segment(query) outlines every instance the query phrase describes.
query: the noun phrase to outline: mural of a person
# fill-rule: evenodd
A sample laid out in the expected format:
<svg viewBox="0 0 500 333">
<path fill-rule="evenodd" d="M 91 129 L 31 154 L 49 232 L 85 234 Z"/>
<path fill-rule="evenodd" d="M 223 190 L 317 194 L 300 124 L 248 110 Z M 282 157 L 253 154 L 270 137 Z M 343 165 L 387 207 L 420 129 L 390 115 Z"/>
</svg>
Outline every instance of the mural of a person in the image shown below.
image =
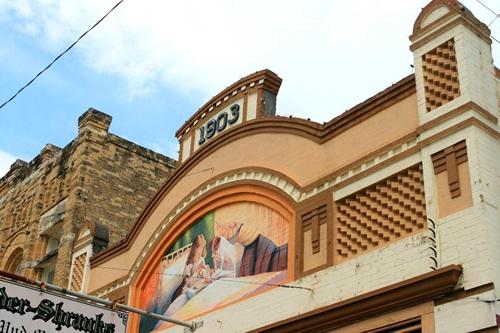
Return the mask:
<svg viewBox="0 0 500 333">
<path fill-rule="evenodd" d="M 288 221 L 275 211 L 267 207 L 254 203 L 243 202 L 222 207 L 206 214 L 189 227 L 168 249 L 158 266 L 157 275 L 152 275 L 142 294 L 146 309 L 169 317 L 180 318 L 191 318 L 196 315 L 233 302 L 264 290 L 266 283 L 281 283 L 287 276 L 288 234 Z M 141 318 L 140 333 L 163 330 L 168 324 L 148 318 Z"/>
<path fill-rule="evenodd" d="M 212 279 L 213 269 L 204 262 L 207 255 L 206 246 L 206 241 L 204 235 L 201 234 L 196 236 L 187 259 L 183 275 L 183 281 L 173 294 L 173 301 L 167 309 L 164 316 L 170 316 L 173 314 L 191 299 L 195 295 L 206 286 L 211 283 Z"/>
<path fill-rule="evenodd" d="M 244 248 L 243 253 L 239 260 L 239 273 L 235 276 L 245 276 L 254 275 L 266 272 L 270 272 L 281 271 L 287 269 L 288 243 L 278 246 L 273 241 L 261 234 L 253 227 L 234 222 L 227 226 L 222 226 L 218 225 L 218 230 L 227 236 L 229 243 L 233 244 L 240 243 Z"/>
</svg>

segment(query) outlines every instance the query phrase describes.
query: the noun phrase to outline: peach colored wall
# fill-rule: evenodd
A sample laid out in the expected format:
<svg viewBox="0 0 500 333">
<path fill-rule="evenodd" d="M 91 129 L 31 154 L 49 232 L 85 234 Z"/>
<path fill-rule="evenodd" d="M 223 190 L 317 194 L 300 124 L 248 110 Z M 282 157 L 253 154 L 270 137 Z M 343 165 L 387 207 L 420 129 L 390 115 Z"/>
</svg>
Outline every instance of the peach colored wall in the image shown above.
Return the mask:
<svg viewBox="0 0 500 333">
<path fill-rule="evenodd" d="M 439 216 L 440 218 L 445 217 L 459 211 L 472 206 L 472 199 L 471 184 L 469 172 L 469 166 L 468 161 L 459 165 L 458 166 L 458 172 L 461 195 L 455 198 L 451 198 L 448 183 L 447 172 L 442 172 L 436 175 L 436 186 Z"/>
<path fill-rule="evenodd" d="M 306 272 L 310 270 L 321 266 L 327 263 L 327 257 L 328 253 L 327 244 L 328 243 L 327 236 L 327 224 L 325 223 L 320 226 L 320 232 L 319 230 L 320 238 L 320 251 L 317 253 L 313 253 L 312 244 L 311 237 L 312 239 L 312 232 L 313 231 L 309 230 L 304 233 L 304 240 L 303 259 L 304 257 L 303 270 Z"/>
<path fill-rule="evenodd" d="M 354 126 L 323 144 L 319 144 L 305 137 L 286 133 L 262 133 L 252 134 L 236 140 L 220 148 L 194 166 L 172 189 L 153 212 L 129 250 L 105 262 L 101 266 L 125 269 L 131 268 L 134 262 L 159 225 L 172 209 L 200 185 L 224 173 L 235 169 L 247 167 L 263 167 L 285 174 L 301 186 L 305 186 L 368 154 L 373 151 L 415 131 L 418 125 L 416 95 L 412 94 L 405 99 L 395 104 Z M 96 290 L 126 275 L 126 271 L 106 270 L 106 274 L 99 274 L 105 270 L 92 268 L 89 291 Z"/>
</svg>

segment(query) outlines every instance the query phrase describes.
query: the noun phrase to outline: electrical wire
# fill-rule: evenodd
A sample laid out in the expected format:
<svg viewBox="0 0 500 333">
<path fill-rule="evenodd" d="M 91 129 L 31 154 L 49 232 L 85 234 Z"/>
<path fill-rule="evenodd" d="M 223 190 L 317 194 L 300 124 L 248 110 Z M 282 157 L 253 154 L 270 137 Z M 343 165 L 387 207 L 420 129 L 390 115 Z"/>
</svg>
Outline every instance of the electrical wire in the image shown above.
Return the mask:
<svg viewBox="0 0 500 333">
<path fill-rule="evenodd" d="M 2 104 L 0 106 L 0 110 L 6 105 L 17 97 L 23 90 L 29 86 L 39 77 L 46 71 L 57 61 L 65 54 L 71 49 L 85 36 L 98 25 L 113 11 L 122 3 L 126 0 L 121 0 L 113 6 L 106 14 L 87 30 L 82 34 L 68 47 L 61 53 L 57 56 L 43 69 L 13 95 L 7 100 Z"/>
<path fill-rule="evenodd" d="M 235 283 L 254 284 L 277 287 L 295 289 L 299 289 L 311 291 L 313 290 L 310 288 L 297 286 L 293 286 L 282 284 L 263 283 L 259 282 L 249 281 L 234 280 L 226 278 L 220 278 L 216 280 L 231 282 Z M 65 211 L 64 213 L 74 210 L 78 208 L 83 208 L 85 209 L 87 205 L 92 205 L 98 202 L 108 201 L 114 198 L 107 198 L 109 199 L 101 200 L 89 201 L 84 203 L 83 207 L 75 207 L 71 209 Z M 102 269 L 117 270 L 131 272 L 144 272 L 140 270 L 127 269 L 123 268 L 100 266 L 97 267 L 97 269 L 102 268 Z M 1 244 L 0 248 L 7 248 L 12 246 L 21 245 L 26 245 L 25 241 L 18 243 L 12 243 L 7 245 Z M 272 251 L 261 258 L 264 259 L 273 255 L 279 251 L 279 248 L 277 248 Z M 183 277 L 182 274 L 156 273 L 155 274 L 170 276 Z M 44 216 L 44 218 L 63 214 L 63 213 L 56 213 L 50 215 Z M 211 169 L 203 170 L 201 171 L 206 171 Z M 242 267 L 245 267 L 244 263 Z"/>
<path fill-rule="evenodd" d="M 497 14 L 495 18 L 488 24 L 488 27 L 490 27 L 496 20 L 497 19 L 500 17 L 500 13 L 498 14 Z"/>
<path fill-rule="evenodd" d="M 306 290 L 312 292 L 313 290 L 312 288 L 290 285 L 274 283 L 270 283 L 251 281 L 247 281 L 237 280 L 229 278 L 221 277 L 222 278 L 213 279 L 213 281 L 217 281 L 233 283 L 250 284 L 261 285 L 265 286 L 285 288 Z M 124 268 L 103 266 L 98 266 L 94 268 L 95 270 L 100 269 L 120 271 L 128 272 L 141 273 L 147 272 L 143 270 L 137 270 Z M 155 272 L 151 274 L 174 277 L 184 277 L 184 274 L 177 274 L 161 272 Z M 59 262 L 67 265 L 71 265 L 72 261 L 70 260 L 66 260 L 62 262 Z M 203 277 L 190 277 L 199 280 L 203 280 Z M 18 244 L 24 244 L 23 242 Z"/>
<path fill-rule="evenodd" d="M 495 18 L 486 26 L 490 27 L 500 16 L 500 13 L 497 13 L 490 8 L 485 4 L 479 0 L 475 0 L 494 15 L 495 15 Z"/>
<path fill-rule="evenodd" d="M 476 0 L 476 1 L 489 11 L 495 15 L 499 15 L 495 12 L 485 4 L 481 1 L 480 0 Z"/>
<path fill-rule="evenodd" d="M 248 284 L 253 284 L 269 286 L 285 288 L 296 289 L 300 289 L 309 291 L 313 292 L 313 289 L 305 287 L 289 285 L 281 284 L 266 283 L 253 281 L 244 281 L 227 278 L 222 277 L 214 280 L 228 282 Z M 122 268 L 102 266 L 99 266 L 94 269 L 102 269 L 115 270 L 131 272 L 144 272 L 146 271 Z M 179 277 L 185 277 L 181 274 L 165 273 L 158 272 L 153 274 L 166 276 Z M 194 278 L 197 279 L 204 279 L 202 278 Z"/>
<path fill-rule="evenodd" d="M 478 29 L 479 32 L 488 38 L 490 38 L 494 41 L 500 44 L 500 41 L 497 39 L 492 35 L 487 33 L 480 29 Z M 475 0 L 478 2 L 494 14 L 496 15 L 500 15 L 496 13 L 484 4 L 479 0 Z M 471 21 L 471 20 L 464 16 L 462 16 L 465 20 L 474 26 L 476 25 L 476 23 Z M 457 10 L 454 11 L 460 14 L 458 15 L 463 15 Z"/>
</svg>

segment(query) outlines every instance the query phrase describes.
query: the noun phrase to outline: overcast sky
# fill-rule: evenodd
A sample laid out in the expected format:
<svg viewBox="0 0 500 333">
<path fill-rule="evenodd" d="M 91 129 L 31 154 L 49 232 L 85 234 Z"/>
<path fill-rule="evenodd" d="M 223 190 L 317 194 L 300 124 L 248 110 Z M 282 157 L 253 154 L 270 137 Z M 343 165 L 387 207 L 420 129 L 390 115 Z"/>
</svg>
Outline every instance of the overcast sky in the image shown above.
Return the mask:
<svg viewBox="0 0 500 333">
<path fill-rule="evenodd" d="M 174 134 L 184 121 L 211 97 L 238 79 L 258 70 L 269 68 L 284 79 L 278 98 L 278 114 L 309 118 L 320 122 L 329 120 L 411 73 L 412 55 L 408 47 L 413 22 L 428 0 L 364 0 L 338 1 L 256 0 L 252 1 L 218 0 L 207 1 L 127 0 L 39 79 L 0 112 L 0 176 L 7 172 L 10 165 L 17 157 L 30 162 L 48 142 L 63 148 L 77 133 L 77 118 L 91 106 L 113 116 L 111 132 L 177 159 L 177 144 Z M 0 104 L 9 97 L 110 9 L 118 0 L 0 0 Z M 496 16 L 474 0 L 464 0 L 464 4 L 482 21 L 489 24 Z M 500 3 L 496 0 L 480 0 L 495 12 L 500 13 Z M 500 17 L 490 27 L 493 36 L 500 40 Z M 500 60 L 500 45 L 493 41 L 493 56 L 498 68 Z"/>
</svg>

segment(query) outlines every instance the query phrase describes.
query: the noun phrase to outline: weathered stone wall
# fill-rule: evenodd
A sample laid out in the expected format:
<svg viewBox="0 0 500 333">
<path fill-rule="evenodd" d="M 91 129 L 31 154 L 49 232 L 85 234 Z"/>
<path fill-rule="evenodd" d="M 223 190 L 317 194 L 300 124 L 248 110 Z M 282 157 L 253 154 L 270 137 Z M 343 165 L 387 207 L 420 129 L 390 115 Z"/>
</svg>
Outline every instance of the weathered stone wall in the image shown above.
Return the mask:
<svg viewBox="0 0 500 333">
<path fill-rule="evenodd" d="M 149 200 L 175 169 L 176 161 L 130 142 L 108 132 L 112 117 L 90 108 L 79 119 L 79 135 L 63 149 L 48 144 L 31 162 L 16 161 L 8 172 L 0 181 L 0 269 L 9 269 L 6 265 L 12 263 L 9 259 L 16 249 L 21 248 L 23 252 L 23 258 L 17 272 L 27 277 L 41 279 L 43 275 L 44 263 L 55 263 L 54 283 L 66 286 L 69 273 L 74 238 L 79 225 L 87 221 L 97 222 L 107 227 L 109 232 L 110 245 L 124 237 Z M 60 240 L 56 250 L 47 255 L 47 245 L 49 237 Z M 62 206 L 54 211 L 54 206 Z M 40 229 L 40 222 L 45 226 Z"/>
<path fill-rule="evenodd" d="M 100 129 L 98 121 L 93 112 L 91 121 L 86 121 L 85 115 L 80 118 L 80 127 L 76 160 L 81 180 L 78 206 L 81 211 L 79 215 L 92 222 L 108 226 L 110 233 L 110 244 L 117 242 L 126 235 L 132 224 L 152 197 L 174 169 L 176 162 L 171 159 Z"/>
</svg>

